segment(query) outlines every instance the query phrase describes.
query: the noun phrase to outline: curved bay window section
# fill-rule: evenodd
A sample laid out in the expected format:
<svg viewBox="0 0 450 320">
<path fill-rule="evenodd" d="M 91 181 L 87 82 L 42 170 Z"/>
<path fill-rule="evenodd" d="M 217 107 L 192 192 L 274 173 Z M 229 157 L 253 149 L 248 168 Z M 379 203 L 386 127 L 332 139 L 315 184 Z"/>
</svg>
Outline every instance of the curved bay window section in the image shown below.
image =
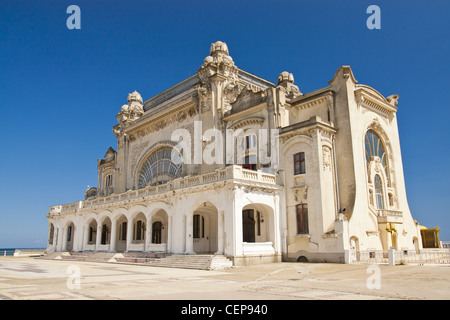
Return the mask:
<svg viewBox="0 0 450 320">
<path fill-rule="evenodd" d="M 168 146 L 164 146 L 159 148 L 150 155 L 145 162 L 141 169 L 139 173 L 138 184 L 138 188 L 142 188 L 150 185 L 154 186 L 165 183 L 182 175 L 182 164 L 172 161 L 172 152 L 173 148 Z"/>
</svg>

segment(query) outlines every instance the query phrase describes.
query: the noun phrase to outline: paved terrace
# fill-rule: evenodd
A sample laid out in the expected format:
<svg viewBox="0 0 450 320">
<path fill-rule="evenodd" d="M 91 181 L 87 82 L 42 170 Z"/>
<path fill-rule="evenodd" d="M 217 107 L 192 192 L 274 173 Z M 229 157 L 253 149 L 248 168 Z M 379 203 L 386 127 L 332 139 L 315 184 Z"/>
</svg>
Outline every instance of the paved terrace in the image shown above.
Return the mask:
<svg viewBox="0 0 450 320">
<path fill-rule="evenodd" d="M 153 267 L 91 262 L 78 262 L 25 257 L 0 257 L 0 300 L 44 299 L 61 300 L 95 299 L 106 300 L 122 299 L 167 300 L 303 300 L 352 300 L 417 299 L 450 299 L 450 265 L 415 265 L 379 266 L 335 264 L 279 263 L 234 268 L 223 271 L 211 271 Z M 78 269 L 80 273 L 78 288 L 74 280 Z"/>
</svg>

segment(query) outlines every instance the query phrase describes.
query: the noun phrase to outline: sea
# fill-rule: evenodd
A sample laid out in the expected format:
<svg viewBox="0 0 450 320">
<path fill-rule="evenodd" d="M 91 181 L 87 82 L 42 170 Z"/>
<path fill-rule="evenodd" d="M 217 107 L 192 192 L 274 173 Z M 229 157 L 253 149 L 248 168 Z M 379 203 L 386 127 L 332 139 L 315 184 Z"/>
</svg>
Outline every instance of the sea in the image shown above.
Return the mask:
<svg viewBox="0 0 450 320">
<path fill-rule="evenodd" d="M 0 248 L 0 257 L 5 256 L 13 256 L 15 251 L 15 250 L 28 251 L 26 252 L 33 251 L 42 251 L 46 249 L 40 248 Z"/>
</svg>

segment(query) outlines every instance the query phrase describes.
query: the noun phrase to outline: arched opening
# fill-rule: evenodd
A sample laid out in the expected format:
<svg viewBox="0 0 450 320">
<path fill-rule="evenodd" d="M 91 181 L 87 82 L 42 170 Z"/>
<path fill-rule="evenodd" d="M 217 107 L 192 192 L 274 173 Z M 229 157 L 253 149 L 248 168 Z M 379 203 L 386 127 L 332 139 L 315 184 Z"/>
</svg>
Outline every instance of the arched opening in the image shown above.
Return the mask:
<svg viewBox="0 0 450 320">
<path fill-rule="evenodd" d="M 50 223 L 49 232 L 48 243 L 49 245 L 53 245 L 54 239 L 55 229 L 53 223 Z"/>
<path fill-rule="evenodd" d="M 145 241 L 146 221 L 145 215 L 141 212 L 133 219 L 133 226 L 132 233 L 133 231 L 132 238 L 132 243 L 135 244 L 144 244 Z"/>
<path fill-rule="evenodd" d="M 193 251 L 196 253 L 215 253 L 218 249 L 218 210 L 212 203 L 208 202 L 204 202 L 194 210 L 193 215 Z"/>
<path fill-rule="evenodd" d="M 87 245 L 94 245 L 96 244 L 97 228 L 97 222 L 95 219 L 91 219 L 89 223 L 87 224 L 86 233 L 87 233 L 86 242 Z"/>
<path fill-rule="evenodd" d="M 146 249 L 149 251 L 159 251 L 166 252 L 168 248 L 167 249 L 168 235 L 168 215 L 166 211 L 160 208 L 156 213 L 152 215 L 150 222 L 149 220 L 150 232 L 150 240 L 149 247 Z"/>
<path fill-rule="evenodd" d="M 274 253 L 275 233 L 274 227 L 275 223 L 274 218 L 273 209 L 267 205 L 255 203 L 242 208 L 242 230 L 243 252 L 245 254 L 270 254 Z"/>
<path fill-rule="evenodd" d="M 159 221 L 157 221 L 152 223 L 152 243 L 155 244 L 161 244 L 162 242 L 162 233 L 163 227 L 161 222 Z"/>
<path fill-rule="evenodd" d="M 74 243 L 75 227 L 74 223 L 72 221 L 68 223 L 66 227 L 65 234 L 66 239 L 64 240 L 66 241 L 65 250 L 70 251 L 72 251 L 74 247 Z"/>
<path fill-rule="evenodd" d="M 111 240 L 110 238 L 111 234 L 111 225 L 112 225 L 111 221 L 109 217 L 106 217 L 101 224 L 101 233 L 100 244 L 103 245 L 109 245 Z"/>
<path fill-rule="evenodd" d="M 126 217 L 122 214 L 117 218 L 116 223 L 116 228 L 117 232 L 116 233 L 116 237 L 115 242 L 116 240 L 115 246 L 115 250 L 118 252 L 122 252 L 126 251 L 127 241 L 127 226 L 128 222 Z"/>
<path fill-rule="evenodd" d="M 360 259 L 360 253 L 359 240 L 356 236 L 352 236 L 351 238 L 350 236 L 350 246 L 351 254 L 353 254 L 352 260 L 357 261 L 361 260 Z"/>
</svg>

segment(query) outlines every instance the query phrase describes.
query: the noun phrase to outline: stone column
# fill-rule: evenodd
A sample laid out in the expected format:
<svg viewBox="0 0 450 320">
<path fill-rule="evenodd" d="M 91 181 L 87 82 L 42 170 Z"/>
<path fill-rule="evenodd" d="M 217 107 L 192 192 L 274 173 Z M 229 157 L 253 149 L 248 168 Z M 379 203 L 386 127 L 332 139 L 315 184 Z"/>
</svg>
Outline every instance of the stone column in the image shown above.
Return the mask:
<svg viewBox="0 0 450 320">
<path fill-rule="evenodd" d="M 186 218 L 186 227 L 185 248 L 185 253 L 188 254 L 192 254 L 194 253 L 193 248 L 193 216 L 192 212 L 190 212 L 185 216 Z"/>
<path fill-rule="evenodd" d="M 131 218 L 131 221 L 128 221 L 127 224 L 127 229 L 126 246 L 126 250 L 124 251 L 128 251 L 130 249 L 130 245 L 132 241 L 133 237 L 133 228 L 134 222 Z"/>
<path fill-rule="evenodd" d="M 117 221 L 111 221 L 111 226 L 110 243 L 110 251 L 115 252 L 116 250 L 116 246 L 117 228 Z"/>
<path fill-rule="evenodd" d="M 169 252 L 173 252 L 172 245 L 172 241 L 173 225 L 172 220 L 173 222 L 173 218 L 172 216 L 168 216 L 166 229 L 167 235 L 167 251 Z"/>
<path fill-rule="evenodd" d="M 218 213 L 218 232 L 217 237 L 218 245 L 218 249 L 216 253 L 221 255 L 224 254 L 224 210 L 219 210 Z"/>
<path fill-rule="evenodd" d="M 101 245 L 101 240 L 102 228 L 102 224 L 100 221 L 97 226 L 96 241 L 96 251 L 98 250 L 100 245 Z"/>
<path fill-rule="evenodd" d="M 147 219 L 146 224 L 145 234 L 144 243 L 144 252 L 148 251 L 150 246 L 151 241 L 152 223 L 152 216 L 151 216 Z"/>
</svg>

